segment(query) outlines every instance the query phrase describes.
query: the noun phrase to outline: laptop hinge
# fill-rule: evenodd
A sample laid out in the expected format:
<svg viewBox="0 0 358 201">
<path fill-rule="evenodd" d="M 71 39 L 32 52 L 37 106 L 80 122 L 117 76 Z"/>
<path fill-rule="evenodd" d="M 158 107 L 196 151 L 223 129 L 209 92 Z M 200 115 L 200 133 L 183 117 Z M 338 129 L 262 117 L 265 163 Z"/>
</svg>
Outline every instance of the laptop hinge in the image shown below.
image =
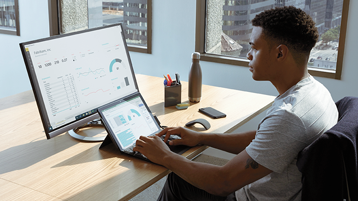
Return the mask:
<svg viewBox="0 0 358 201">
<path fill-rule="evenodd" d="M 162 129 L 164 129 L 168 126 L 162 126 L 160 122 L 155 113 L 152 113 L 152 114 L 154 118 L 158 124 Z"/>
</svg>

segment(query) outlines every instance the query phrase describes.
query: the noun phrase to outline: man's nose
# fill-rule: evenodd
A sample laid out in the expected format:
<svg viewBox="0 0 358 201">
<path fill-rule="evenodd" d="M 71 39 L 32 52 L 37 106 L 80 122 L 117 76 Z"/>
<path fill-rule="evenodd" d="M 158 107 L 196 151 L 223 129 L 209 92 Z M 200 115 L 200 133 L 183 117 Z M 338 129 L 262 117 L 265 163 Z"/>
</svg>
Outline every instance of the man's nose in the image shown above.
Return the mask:
<svg viewBox="0 0 358 201">
<path fill-rule="evenodd" d="M 246 56 L 248 60 L 252 60 L 252 55 L 250 53 L 250 51 L 249 51 Z"/>
</svg>

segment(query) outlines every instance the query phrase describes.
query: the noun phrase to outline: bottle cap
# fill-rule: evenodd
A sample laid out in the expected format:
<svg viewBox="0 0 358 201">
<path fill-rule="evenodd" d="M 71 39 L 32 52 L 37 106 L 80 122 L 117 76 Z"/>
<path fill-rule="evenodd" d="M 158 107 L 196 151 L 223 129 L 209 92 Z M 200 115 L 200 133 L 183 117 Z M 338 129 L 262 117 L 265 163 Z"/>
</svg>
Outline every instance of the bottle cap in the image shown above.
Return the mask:
<svg viewBox="0 0 358 201">
<path fill-rule="evenodd" d="M 192 59 L 200 59 L 200 53 L 199 52 L 196 52 L 192 53 Z"/>
</svg>

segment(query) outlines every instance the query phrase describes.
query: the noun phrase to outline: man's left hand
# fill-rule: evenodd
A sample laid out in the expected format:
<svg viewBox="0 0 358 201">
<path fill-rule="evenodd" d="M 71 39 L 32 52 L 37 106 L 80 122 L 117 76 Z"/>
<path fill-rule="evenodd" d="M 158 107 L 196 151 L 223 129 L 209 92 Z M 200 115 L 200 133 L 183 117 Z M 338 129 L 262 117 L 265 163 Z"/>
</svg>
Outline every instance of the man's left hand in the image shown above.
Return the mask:
<svg viewBox="0 0 358 201">
<path fill-rule="evenodd" d="M 133 151 L 137 151 L 141 153 L 146 156 L 149 160 L 155 163 L 162 165 L 164 165 L 164 160 L 165 156 L 168 156 L 174 152 L 170 151 L 169 147 L 165 144 L 161 138 L 155 135 L 156 136 L 148 136 L 150 137 L 140 136 L 140 137 L 136 142 L 136 147 L 134 147 Z"/>
</svg>

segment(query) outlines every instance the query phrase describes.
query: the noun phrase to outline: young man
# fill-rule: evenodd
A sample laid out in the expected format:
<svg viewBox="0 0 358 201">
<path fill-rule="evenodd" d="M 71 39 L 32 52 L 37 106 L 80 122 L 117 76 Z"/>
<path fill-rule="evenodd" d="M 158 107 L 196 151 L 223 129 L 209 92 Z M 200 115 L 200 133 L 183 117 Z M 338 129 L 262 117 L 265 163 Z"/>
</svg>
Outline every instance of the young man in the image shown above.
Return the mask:
<svg viewBox="0 0 358 201">
<path fill-rule="evenodd" d="M 249 66 L 254 80 L 263 80 L 270 81 L 276 88 L 279 94 L 258 127 L 257 131 L 248 132 L 239 134 L 202 134 L 182 127 L 165 129 L 156 136 L 150 138 L 142 137 L 137 141 L 135 151 L 139 151 L 152 161 L 162 165 L 173 171 L 168 177 L 167 182 L 158 200 L 276 200 L 301 200 L 301 175 L 296 166 L 296 159 L 299 152 L 337 122 L 338 114 L 335 104 L 326 88 L 308 74 L 307 65 L 310 52 L 317 40 L 318 33 L 313 21 L 305 12 L 294 7 L 283 7 L 262 12 L 253 19 L 253 29 L 250 41 L 251 49 L 246 56 L 250 61 Z M 182 139 L 169 142 L 174 145 L 182 144 L 192 146 L 203 144 L 229 152 L 237 155 L 225 165 L 221 167 L 213 165 L 193 162 L 171 152 L 159 137 L 166 134 L 166 139 L 171 135 L 179 135 Z"/>
</svg>

